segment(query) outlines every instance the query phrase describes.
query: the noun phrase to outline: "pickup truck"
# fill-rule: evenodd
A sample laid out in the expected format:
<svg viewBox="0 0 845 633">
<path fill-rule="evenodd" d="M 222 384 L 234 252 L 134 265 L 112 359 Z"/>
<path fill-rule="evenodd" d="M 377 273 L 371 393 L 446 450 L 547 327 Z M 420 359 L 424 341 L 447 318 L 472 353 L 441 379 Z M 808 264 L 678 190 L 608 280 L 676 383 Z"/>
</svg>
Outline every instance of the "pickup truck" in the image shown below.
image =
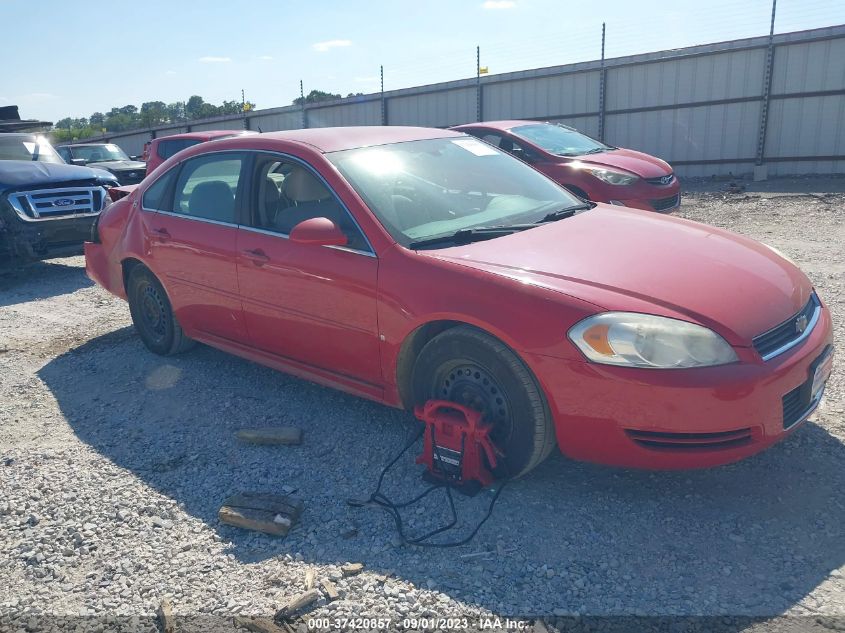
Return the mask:
<svg viewBox="0 0 845 633">
<path fill-rule="evenodd" d="M 81 143 L 61 146 L 55 148 L 59 155 L 69 164 L 87 166 L 91 166 L 111 172 L 117 178 L 121 185 L 129 185 L 141 183 L 146 173 L 146 166 L 144 162 L 136 160 L 130 157 L 118 146 L 112 143 Z"/>
<path fill-rule="evenodd" d="M 40 135 L 27 133 L 2 133 L 0 137 L 0 271 L 29 261 L 81 254 L 83 242 L 90 237 L 92 227 L 98 215 L 112 203 L 107 189 L 118 185 L 117 179 L 110 172 L 99 169 L 66 164 L 46 139 Z"/>
</svg>

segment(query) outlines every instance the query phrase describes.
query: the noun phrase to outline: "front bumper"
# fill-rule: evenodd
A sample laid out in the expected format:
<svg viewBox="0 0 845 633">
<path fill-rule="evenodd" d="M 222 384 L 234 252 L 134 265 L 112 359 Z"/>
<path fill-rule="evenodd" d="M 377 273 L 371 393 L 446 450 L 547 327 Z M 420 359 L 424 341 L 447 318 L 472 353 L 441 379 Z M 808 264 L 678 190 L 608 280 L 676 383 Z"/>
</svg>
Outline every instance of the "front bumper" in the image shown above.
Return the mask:
<svg viewBox="0 0 845 633">
<path fill-rule="evenodd" d="M 800 345 L 765 363 L 750 350 L 745 350 L 739 363 L 719 367 L 675 370 L 651 370 L 604 366 L 579 360 L 569 361 L 533 354 L 527 355 L 527 360 L 545 391 L 554 420 L 559 447 L 564 454 L 574 459 L 623 467 L 654 469 L 679 469 L 709 467 L 736 461 L 757 453 L 782 439 L 802 424 L 812 412 L 808 405 L 799 411 L 797 420 L 784 421 L 784 413 L 789 407 L 784 397 L 811 381 L 814 364 L 832 344 L 832 326 L 829 311 L 824 307 L 819 321 L 808 338 Z"/>
<path fill-rule="evenodd" d="M 57 257 L 77 255 L 83 252 L 83 241 L 89 238 L 95 216 L 49 220 L 29 223 L 20 221 L 10 213 L 0 215 L 0 268 L 26 262 Z"/>
</svg>

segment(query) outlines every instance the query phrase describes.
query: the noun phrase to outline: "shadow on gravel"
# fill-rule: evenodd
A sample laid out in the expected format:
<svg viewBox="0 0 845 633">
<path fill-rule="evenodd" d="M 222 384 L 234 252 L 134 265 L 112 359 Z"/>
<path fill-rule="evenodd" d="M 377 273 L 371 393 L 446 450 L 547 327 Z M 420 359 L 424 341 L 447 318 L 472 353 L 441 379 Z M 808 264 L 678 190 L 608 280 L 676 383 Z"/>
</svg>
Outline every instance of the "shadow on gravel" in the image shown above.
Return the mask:
<svg viewBox="0 0 845 633">
<path fill-rule="evenodd" d="M 82 288 L 92 286 L 93 282 L 86 276 L 84 266 L 61 263 L 56 261 L 43 261 L 29 264 L 21 268 L 10 271 L 0 271 L 0 307 L 8 306 L 71 293 Z"/>
<path fill-rule="evenodd" d="M 740 464 L 704 471 L 657 473 L 615 470 L 577 464 L 555 455 L 525 479 L 513 482 L 503 491 L 493 516 L 469 546 L 435 551 L 395 544 L 393 522 L 379 510 L 349 508 L 344 500 L 368 495 L 382 467 L 398 452 L 412 428 L 409 415 L 281 374 L 204 347 L 172 359 L 153 357 L 127 328 L 98 338 L 50 362 L 39 372 L 78 438 L 218 531 L 241 562 L 258 562 L 287 552 L 317 563 L 362 562 L 371 570 L 389 571 L 422 587 L 434 587 L 458 599 L 512 615 L 549 614 L 555 609 L 584 614 L 681 614 L 773 615 L 794 606 L 845 561 L 845 506 L 840 492 L 845 488 L 845 446 L 818 426 L 809 422 L 781 445 Z M 280 491 L 285 485 L 296 489 L 307 505 L 300 524 L 284 541 L 220 525 L 215 515 L 224 497 L 242 490 Z M 296 447 L 258 447 L 237 442 L 233 434 L 241 427 L 283 424 L 304 428 L 303 445 Z M 409 498 L 424 487 L 410 453 L 388 477 L 387 493 L 398 500 Z M 410 512 L 412 534 L 444 519 L 442 500 L 434 496 L 419 512 Z M 484 514 L 492 493 L 458 501 L 463 527 L 472 527 Z M 144 499 L 138 499 L 139 512 L 147 522 Z"/>
</svg>

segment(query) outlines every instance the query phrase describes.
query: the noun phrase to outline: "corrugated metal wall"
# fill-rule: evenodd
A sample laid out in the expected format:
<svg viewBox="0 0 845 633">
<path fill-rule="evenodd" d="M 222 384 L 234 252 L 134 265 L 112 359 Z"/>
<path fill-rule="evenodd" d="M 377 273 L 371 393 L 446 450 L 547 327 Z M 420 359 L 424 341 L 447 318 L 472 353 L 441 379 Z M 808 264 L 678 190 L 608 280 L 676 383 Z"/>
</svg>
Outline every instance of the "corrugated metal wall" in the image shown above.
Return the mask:
<svg viewBox="0 0 845 633">
<path fill-rule="evenodd" d="M 392 124 L 445 127 L 477 120 L 480 102 L 483 120 L 526 118 L 562 122 L 595 137 L 602 134 L 606 142 L 651 153 L 670 161 L 682 177 L 750 173 L 758 161 L 769 37 L 760 37 L 614 59 L 537 69 L 418 87 L 384 93 L 384 119 L 380 93 L 300 107 L 290 106 L 248 113 L 247 127 L 264 132 L 309 127 Z M 845 25 L 774 36 L 771 87 L 763 159 L 769 174 L 829 173 L 845 171 Z M 148 138 L 192 130 L 242 128 L 243 116 L 192 122 L 181 128 L 169 128 L 107 137 L 135 154 Z M 599 92 L 605 76 L 603 110 Z"/>
</svg>

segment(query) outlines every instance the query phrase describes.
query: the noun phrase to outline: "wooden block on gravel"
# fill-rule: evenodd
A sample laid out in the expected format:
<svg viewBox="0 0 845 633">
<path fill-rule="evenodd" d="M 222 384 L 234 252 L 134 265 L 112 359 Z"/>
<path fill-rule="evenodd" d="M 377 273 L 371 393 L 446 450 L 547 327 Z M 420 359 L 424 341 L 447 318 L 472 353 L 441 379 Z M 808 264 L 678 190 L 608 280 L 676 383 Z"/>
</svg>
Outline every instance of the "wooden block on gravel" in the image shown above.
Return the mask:
<svg viewBox="0 0 845 633">
<path fill-rule="evenodd" d="M 320 598 L 321 594 L 319 590 L 315 589 L 311 589 L 297 596 L 276 612 L 274 619 L 277 621 L 285 619 L 291 615 L 300 611 Z"/>
<path fill-rule="evenodd" d="M 330 580 L 326 579 L 321 579 L 320 583 L 327 598 L 329 602 L 339 599 L 339 594 L 336 587 Z"/>
<path fill-rule="evenodd" d="M 244 429 L 239 430 L 236 434 L 237 438 L 245 442 L 262 445 L 297 445 L 301 443 L 302 435 L 302 430 L 295 427 L 264 427 L 266 428 Z"/>
<path fill-rule="evenodd" d="M 265 618 L 256 618 L 252 619 L 244 617 L 236 617 L 234 621 L 236 625 L 246 629 L 255 633 L 286 633 L 286 631 L 278 626 L 270 620 Z"/>
<path fill-rule="evenodd" d="M 171 604 L 166 597 L 160 604 L 157 615 L 161 625 L 161 629 L 163 633 L 175 633 L 175 626 Z"/>
<path fill-rule="evenodd" d="M 364 566 L 362 563 L 350 563 L 342 566 L 341 571 L 344 576 L 350 576 L 359 574 L 363 570 Z"/>
<path fill-rule="evenodd" d="M 218 517 L 221 522 L 238 527 L 278 536 L 285 536 L 301 514 L 303 505 L 302 501 L 286 495 L 278 495 L 270 493 L 240 493 L 225 500 L 218 513 Z"/>
</svg>

